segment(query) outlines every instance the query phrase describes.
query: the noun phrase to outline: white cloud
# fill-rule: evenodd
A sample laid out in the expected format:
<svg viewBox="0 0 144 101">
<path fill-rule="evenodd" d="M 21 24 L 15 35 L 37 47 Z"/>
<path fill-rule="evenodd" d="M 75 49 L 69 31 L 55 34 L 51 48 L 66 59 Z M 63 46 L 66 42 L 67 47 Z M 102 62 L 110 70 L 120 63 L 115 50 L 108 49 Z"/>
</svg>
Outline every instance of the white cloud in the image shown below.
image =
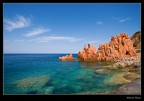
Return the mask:
<svg viewBox="0 0 144 101">
<path fill-rule="evenodd" d="M 40 28 L 35 28 L 31 31 L 24 35 L 27 37 L 30 37 L 38 35 L 46 32 L 50 31 L 50 29 L 46 29 L 42 28 L 38 27 Z"/>
<path fill-rule="evenodd" d="M 21 28 L 28 27 L 30 24 L 30 19 L 28 18 L 22 17 L 24 16 L 17 15 L 16 18 L 12 19 L 5 19 L 4 21 L 5 25 L 4 25 L 6 30 L 8 31 L 12 31 L 12 30 Z"/>
<path fill-rule="evenodd" d="M 119 20 L 119 22 L 124 22 L 128 20 L 130 20 L 130 18 L 127 18 Z"/>
<path fill-rule="evenodd" d="M 61 41 L 64 40 L 62 41 L 66 40 L 64 41 L 75 42 L 83 40 L 79 38 L 70 37 L 58 36 L 48 36 L 46 37 L 42 37 L 29 40 L 30 41 L 34 41 L 43 42 L 56 41 Z"/>
<path fill-rule="evenodd" d="M 95 23 L 100 25 L 104 23 L 101 21 L 98 21 Z"/>
<path fill-rule="evenodd" d="M 122 18 L 112 17 L 114 19 L 118 21 L 119 22 L 124 22 L 131 19 L 130 17 L 126 18 Z"/>
</svg>

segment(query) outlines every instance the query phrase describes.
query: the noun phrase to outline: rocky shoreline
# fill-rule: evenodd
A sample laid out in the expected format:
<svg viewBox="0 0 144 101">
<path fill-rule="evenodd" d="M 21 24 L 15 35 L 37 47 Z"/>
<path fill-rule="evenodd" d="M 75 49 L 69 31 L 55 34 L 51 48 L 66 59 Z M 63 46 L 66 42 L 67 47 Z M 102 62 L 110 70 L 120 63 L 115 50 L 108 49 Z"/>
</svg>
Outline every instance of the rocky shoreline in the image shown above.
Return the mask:
<svg viewBox="0 0 144 101">
<path fill-rule="evenodd" d="M 123 58 L 124 59 L 117 61 L 119 62 L 114 63 L 113 66 L 119 68 L 127 68 L 131 69 L 129 70 L 130 74 L 131 72 L 137 74 L 135 75 L 134 76 L 134 77 L 126 75 L 125 74 L 125 78 L 129 79 L 130 81 L 130 82 L 123 85 L 116 90 L 109 93 L 107 94 L 111 94 L 124 95 L 140 95 L 141 93 L 141 61 L 140 56 L 135 57 Z M 133 70 L 134 69 L 136 70 Z"/>
<path fill-rule="evenodd" d="M 136 68 L 141 66 L 141 62 L 140 59 L 141 61 L 140 56 L 135 56 L 137 57 L 126 57 L 120 60 L 117 60 L 116 63 L 115 63 L 112 65 L 111 66 L 115 68 L 120 68 L 131 67 Z"/>
<path fill-rule="evenodd" d="M 124 84 L 121 86 L 116 90 L 109 92 L 86 92 L 80 93 L 78 94 L 83 94 L 98 95 L 141 95 L 141 76 L 139 75 L 140 76 L 131 82 Z"/>
<path fill-rule="evenodd" d="M 125 72 L 125 74 L 121 73 L 120 73 L 117 75 L 115 75 L 105 82 L 110 85 L 121 85 L 118 89 L 110 92 L 89 92 L 83 93 L 81 94 L 86 94 L 103 95 L 140 95 L 141 93 L 141 60 L 140 56 L 135 56 L 137 57 L 130 57 L 124 58 L 120 60 L 115 61 L 112 65 L 107 65 L 100 69 L 96 69 L 96 71 L 95 72 L 99 74 L 107 74 L 114 70 L 121 70 Z"/>
<path fill-rule="evenodd" d="M 112 94 L 123 95 L 141 95 L 141 77 L 138 78 L 131 82 L 123 85 L 116 90 L 109 93 L 107 94 L 114 95 Z"/>
<path fill-rule="evenodd" d="M 120 34 L 116 36 L 112 36 L 112 37 L 109 43 L 107 43 L 99 45 L 98 51 L 92 44 L 88 44 L 88 47 L 85 45 L 83 49 L 78 52 L 78 61 L 83 62 L 87 61 L 98 62 L 110 62 L 113 64 L 104 66 L 103 67 L 96 70 L 95 73 L 102 74 L 107 74 L 111 72 L 111 71 L 115 69 L 117 70 L 121 70 L 125 71 L 125 74 L 120 74 L 116 75 L 110 79 L 107 83 L 118 85 L 123 85 L 118 89 L 109 93 L 103 93 L 106 94 L 141 94 L 141 60 L 140 53 L 137 53 L 135 49 L 134 50 L 133 42 L 126 33 L 120 33 Z M 59 57 L 59 59 L 65 61 L 65 60 L 68 61 L 76 60 L 76 58 L 74 58 L 73 59 L 72 54 L 61 57 Z"/>
</svg>

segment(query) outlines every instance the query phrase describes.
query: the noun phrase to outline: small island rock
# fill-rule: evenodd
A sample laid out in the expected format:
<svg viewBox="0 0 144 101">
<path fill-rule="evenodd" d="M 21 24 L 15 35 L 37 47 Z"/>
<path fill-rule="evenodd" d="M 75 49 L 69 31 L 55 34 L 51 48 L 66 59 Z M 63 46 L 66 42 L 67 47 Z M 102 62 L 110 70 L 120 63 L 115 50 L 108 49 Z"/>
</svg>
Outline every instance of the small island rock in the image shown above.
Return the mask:
<svg viewBox="0 0 144 101">
<path fill-rule="evenodd" d="M 66 61 L 73 61 L 77 59 L 73 57 L 71 53 L 70 55 L 66 55 L 66 56 L 59 57 L 59 60 Z"/>
</svg>

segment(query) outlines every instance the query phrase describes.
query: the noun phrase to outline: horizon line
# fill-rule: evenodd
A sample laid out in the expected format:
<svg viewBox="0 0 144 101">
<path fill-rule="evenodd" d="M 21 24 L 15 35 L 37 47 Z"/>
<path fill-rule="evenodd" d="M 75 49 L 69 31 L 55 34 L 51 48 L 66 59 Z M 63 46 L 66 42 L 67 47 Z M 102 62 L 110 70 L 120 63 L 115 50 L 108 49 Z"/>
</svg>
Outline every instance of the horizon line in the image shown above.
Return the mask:
<svg viewBox="0 0 144 101">
<path fill-rule="evenodd" d="M 5 54 L 79 54 L 77 53 L 2 53 Z"/>
</svg>

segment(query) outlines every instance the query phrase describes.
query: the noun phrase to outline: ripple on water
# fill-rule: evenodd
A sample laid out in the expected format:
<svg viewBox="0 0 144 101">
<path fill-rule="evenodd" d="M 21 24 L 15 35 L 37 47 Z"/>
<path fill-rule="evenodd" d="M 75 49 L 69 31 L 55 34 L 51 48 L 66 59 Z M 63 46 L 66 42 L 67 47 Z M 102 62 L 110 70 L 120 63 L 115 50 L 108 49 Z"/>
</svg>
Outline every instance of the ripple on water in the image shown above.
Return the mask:
<svg viewBox="0 0 144 101">
<path fill-rule="evenodd" d="M 5 78 L 4 78 L 6 82 L 4 87 L 5 89 L 4 90 L 6 94 L 58 94 L 97 94 L 109 92 L 116 89 L 121 85 L 128 82 L 128 81 L 133 78 L 130 77 L 135 77 L 135 74 L 131 74 L 125 75 L 129 72 L 128 71 L 133 73 L 135 71 L 130 71 L 127 69 L 118 69 L 106 66 L 111 63 L 100 62 L 94 63 L 96 62 L 80 62 L 76 61 L 70 62 L 63 62 L 58 60 L 59 55 L 60 56 L 64 56 L 61 54 L 53 55 L 27 55 L 27 57 L 24 56 L 26 55 L 18 55 L 9 59 L 9 56 L 7 57 L 8 59 L 5 64 L 7 64 L 5 70 Z M 13 64 L 10 60 L 13 58 L 14 62 Z M 12 85 L 11 81 L 15 81 Z M 12 64 L 13 68 L 12 69 L 10 64 Z M 95 71 L 98 70 L 97 72 Z M 25 79 L 20 79 L 23 78 Z"/>
</svg>

